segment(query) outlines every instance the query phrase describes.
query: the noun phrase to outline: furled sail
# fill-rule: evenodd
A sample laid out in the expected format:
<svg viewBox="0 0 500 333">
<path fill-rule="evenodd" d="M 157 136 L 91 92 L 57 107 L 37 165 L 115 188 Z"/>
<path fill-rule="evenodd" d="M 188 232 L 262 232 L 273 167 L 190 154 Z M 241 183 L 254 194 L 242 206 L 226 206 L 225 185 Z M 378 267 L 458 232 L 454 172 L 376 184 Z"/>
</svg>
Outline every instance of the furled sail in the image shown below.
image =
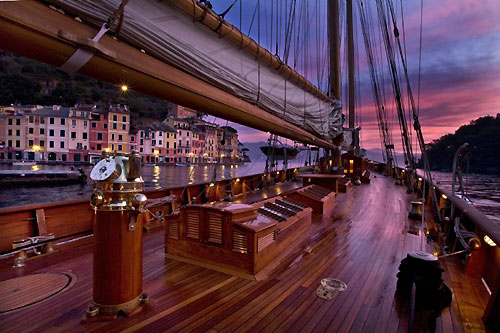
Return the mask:
<svg viewBox="0 0 500 333">
<path fill-rule="evenodd" d="M 339 102 L 331 99 L 323 94 L 306 89 L 289 78 L 285 72 L 259 62 L 260 60 L 239 46 L 225 38 L 220 38 L 218 34 L 178 9 L 167 1 L 147 0 L 132 0 L 127 3 L 119 38 L 129 44 L 145 50 L 149 54 L 225 91 L 293 124 L 313 134 L 330 140 L 342 133 L 343 120 Z M 55 0 L 51 2 L 86 21 L 99 26 L 109 18 L 121 4 L 120 0 L 85 1 L 81 0 Z M 242 40 L 244 35 L 240 33 Z"/>
</svg>

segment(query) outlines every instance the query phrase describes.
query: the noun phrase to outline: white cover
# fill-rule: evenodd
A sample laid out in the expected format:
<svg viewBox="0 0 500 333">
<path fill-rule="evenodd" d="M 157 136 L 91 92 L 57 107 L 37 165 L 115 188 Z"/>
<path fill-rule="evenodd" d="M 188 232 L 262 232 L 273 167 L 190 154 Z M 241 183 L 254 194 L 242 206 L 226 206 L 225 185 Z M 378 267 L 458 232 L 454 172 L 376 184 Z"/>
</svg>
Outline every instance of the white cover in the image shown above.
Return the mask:
<svg viewBox="0 0 500 333">
<path fill-rule="evenodd" d="M 339 101 L 333 105 L 300 88 L 289 81 L 285 82 L 284 76 L 264 64 L 260 65 L 260 93 L 258 82 L 258 63 L 255 58 L 223 38 L 219 38 L 217 34 L 198 22 L 193 22 L 192 18 L 172 7 L 166 1 L 150 0 L 132 0 L 126 5 L 124 23 L 120 33 L 120 39 L 132 45 L 145 50 L 154 56 L 252 104 L 257 104 L 263 109 L 314 134 L 327 138 L 332 138 L 342 133 L 343 120 Z M 52 2 L 96 25 L 100 26 L 120 6 L 121 0 L 102 0 L 94 1 L 72 0 L 56 0 Z"/>
</svg>

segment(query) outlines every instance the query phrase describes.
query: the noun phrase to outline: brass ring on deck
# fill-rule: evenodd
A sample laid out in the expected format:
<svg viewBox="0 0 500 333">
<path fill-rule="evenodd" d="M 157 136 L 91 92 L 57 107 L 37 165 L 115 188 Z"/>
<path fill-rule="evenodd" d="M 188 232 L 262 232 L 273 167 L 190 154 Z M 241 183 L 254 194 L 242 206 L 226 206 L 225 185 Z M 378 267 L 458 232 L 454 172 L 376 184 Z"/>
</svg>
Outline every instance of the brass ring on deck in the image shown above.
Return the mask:
<svg viewBox="0 0 500 333">
<path fill-rule="evenodd" d="M 132 310 L 142 303 L 144 302 L 143 299 L 144 297 L 142 293 L 140 295 L 130 301 L 119 304 L 111 305 L 105 305 L 97 303 L 94 300 L 93 305 L 94 307 L 98 308 L 98 312 L 104 314 L 115 314 L 121 311 L 125 312 L 126 313 Z"/>
</svg>

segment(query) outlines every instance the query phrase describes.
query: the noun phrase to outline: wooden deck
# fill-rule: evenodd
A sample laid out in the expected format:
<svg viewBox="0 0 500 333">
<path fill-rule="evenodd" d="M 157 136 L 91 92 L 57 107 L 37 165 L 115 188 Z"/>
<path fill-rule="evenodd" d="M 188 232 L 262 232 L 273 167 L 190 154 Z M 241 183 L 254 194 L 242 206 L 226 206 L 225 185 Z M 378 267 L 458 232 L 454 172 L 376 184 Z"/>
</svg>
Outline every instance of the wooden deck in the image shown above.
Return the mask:
<svg viewBox="0 0 500 333">
<path fill-rule="evenodd" d="M 72 252 L 74 256 L 70 258 L 63 253 L 56 254 L 51 258 L 66 258 L 56 263 L 46 258 L 44 266 L 30 261 L 28 270 L 33 273 L 70 272 L 78 278 L 75 284 L 66 290 L 42 302 L 17 311 L 0 315 L 0 326 L 3 332 L 50 331 L 141 331 L 145 332 L 168 331 L 222 332 L 237 331 L 314 331 L 345 332 L 350 331 L 385 332 L 408 331 L 408 305 L 395 298 L 396 276 L 400 260 L 411 250 L 432 250 L 432 244 L 427 244 L 421 226 L 406 219 L 411 197 L 406 194 L 404 188 L 394 185 L 394 180 L 377 175 L 370 184 L 351 188 L 348 193 L 338 195 L 332 216 L 315 215 L 310 233 L 305 234 L 301 245 L 290 249 L 271 263 L 262 279 L 253 281 L 166 258 L 163 254 L 163 234 L 159 232 L 145 235 L 144 258 L 144 289 L 156 303 L 154 307 L 132 317 L 110 322 L 79 323 L 92 298 L 92 253 L 85 253 L 90 247 L 90 243 Z M 436 322 L 437 332 L 485 331 L 481 318 L 488 295 L 480 281 L 462 275 L 460 264 L 448 258 L 443 264 L 446 268 L 445 283 L 453 290 L 453 302 L 451 307 L 444 310 Z M 329 301 L 318 298 L 315 293 L 321 279 L 327 277 L 335 277 L 347 283 L 348 289 Z M 426 331 L 427 322 L 417 315 L 417 331 Z M 0 272 L 1 280 L 15 276 L 12 270 Z"/>
</svg>

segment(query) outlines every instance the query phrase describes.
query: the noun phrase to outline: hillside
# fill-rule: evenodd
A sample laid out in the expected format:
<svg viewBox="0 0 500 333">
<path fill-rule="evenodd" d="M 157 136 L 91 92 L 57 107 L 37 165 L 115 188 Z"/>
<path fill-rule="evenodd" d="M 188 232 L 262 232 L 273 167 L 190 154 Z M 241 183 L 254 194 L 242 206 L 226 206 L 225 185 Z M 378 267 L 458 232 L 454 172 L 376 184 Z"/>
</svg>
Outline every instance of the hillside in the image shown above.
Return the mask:
<svg viewBox="0 0 500 333">
<path fill-rule="evenodd" d="M 83 104 L 96 104 L 103 106 L 113 103 L 127 103 L 132 111 L 132 123 L 137 124 L 146 124 L 152 121 L 163 120 L 166 116 L 170 103 L 135 92 L 133 88 L 126 93 L 122 93 L 119 87 L 99 81 L 77 74 L 67 73 L 52 66 L 22 57 L 0 50 L 0 101 L 0 105 L 21 104 L 29 104 L 73 106 L 78 103 Z"/>
<path fill-rule="evenodd" d="M 457 129 L 454 134 L 448 134 L 434 141 L 427 145 L 427 152 L 432 170 L 451 171 L 454 155 L 457 149 L 464 143 L 468 143 L 471 151 L 470 164 L 470 172 L 477 173 L 500 174 L 500 113 L 496 117 L 488 116 L 479 118 Z"/>
</svg>

